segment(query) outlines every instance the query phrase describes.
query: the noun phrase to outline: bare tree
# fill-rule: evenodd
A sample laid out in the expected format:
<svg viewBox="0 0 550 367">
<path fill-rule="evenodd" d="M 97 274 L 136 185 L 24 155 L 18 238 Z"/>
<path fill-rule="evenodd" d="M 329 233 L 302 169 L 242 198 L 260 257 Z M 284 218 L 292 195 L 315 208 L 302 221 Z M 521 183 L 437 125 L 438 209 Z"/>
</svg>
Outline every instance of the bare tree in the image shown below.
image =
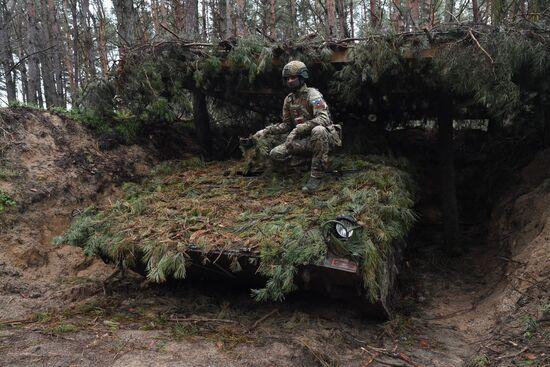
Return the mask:
<svg viewBox="0 0 550 367">
<path fill-rule="evenodd" d="M 338 32 L 336 24 L 336 8 L 334 0 L 326 0 L 326 11 L 327 15 L 328 31 L 328 36 L 331 38 L 335 36 L 338 37 Z"/>
<path fill-rule="evenodd" d="M 472 0 L 472 10 L 473 20 L 475 23 L 479 23 L 480 22 L 480 18 L 478 2 L 477 0 Z M 523 4 L 523 1 L 522 2 Z"/>
<path fill-rule="evenodd" d="M 276 38 L 276 0 L 269 0 L 269 6 L 270 4 L 269 11 L 269 33 L 271 37 Z"/>
<path fill-rule="evenodd" d="M 401 0 L 393 0 L 392 13 L 390 17 L 391 18 L 391 22 L 396 33 L 397 32 L 401 32 L 403 28 L 403 22 L 401 10 Z"/>
<path fill-rule="evenodd" d="M 371 26 L 374 30 L 375 29 L 379 28 L 380 20 L 379 15 L 380 11 L 379 4 L 378 0 L 369 0 L 370 2 L 369 1 L 370 8 L 369 6 L 370 16 Z"/>
<path fill-rule="evenodd" d="M 77 11 L 75 0 L 64 0 L 64 6 L 60 18 L 61 31 L 63 43 L 59 46 L 64 50 L 60 54 L 67 76 L 71 99 L 71 101 L 74 105 L 74 99 L 78 92 L 79 80 L 79 74 L 78 29 L 75 15 Z M 68 18 L 70 14 L 71 19 Z"/>
<path fill-rule="evenodd" d="M 198 0 L 186 0 L 184 32 L 186 37 L 191 40 L 195 40 L 198 39 Z"/>
<path fill-rule="evenodd" d="M 86 82 L 92 81 L 96 78 L 95 57 L 95 53 L 93 28 L 91 25 L 92 19 L 92 15 L 90 11 L 90 7 L 89 0 L 80 0 L 79 25 L 81 31 L 79 42 L 81 48 L 83 59 L 83 64 L 86 76 Z"/>
<path fill-rule="evenodd" d="M 445 22 L 449 23 L 453 21 L 454 17 L 454 8 L 455 4 L 454 0 L 445 0 L 445 13 L 444 18 Z"/>
<path fill-rule="evenodd" d="M 133 4 L 133 0 L 113 0 L 113 6 L 115 11 L 117 22 L 117 31 L 119 39 L 119 53 L 122 59 L 125 54 L 125 49 L 136 44 L 138 38 L 137 35 L 137 27 L 139 23 L 139 20 L 137 11 Z"/>
<path fill-rule="evenodd" d="M 211 5 L 212 19 L 213 28 L 215 37 L 222 39 L 227 38 L 227 25 L 228 21 L 227 16 L 227 4 L 226 2 L 230 0 L 214 0 L 209 4 Z"/>
<path fill-rule="evenodd" d="M 229 38 L 233 36 L 234 35 L 233 18 L 233 0 L 226 0 L 225 15 L 225 26 L 226 24 L 225 38 Z"/>
<path fill-rule="evenodd" d="M 350 19 L 350 23 L 351 37 L 353 38 L 355 37 L 354 22 L 354 4 L 353 0 L 349 0 L 349 5 Z"/>
<path fill-rule="evenodd" d="M 12 9 L 8 8 L 7 0 L 0 0 L 0 56 L 1 62 L 4 72 L 4 79 L 5 79 L 8 102 L 14 102 L 17 100 L 16 87 L 16 77 L 14 68 L 13 49 L 11 41 L 11 34 L 10 27 L 12 20 Z"/>
<path fill-rule="evenodd" d="M 107 20 L 105 16 L 105 13 L 102 0 L 95 0 L 96 10 L 97 15 L 98 19 L 97 31 L 98 39 L 98 51 L 102 76 L 105 78 L 107 78 L 109 70 L 108 61 L 107 40 L 106 31 L 106 24 Z M 155 31 L 159 28 L 158 23 L 155 27 Z M 156 1 L 153 2 L 156 3 Z"/>
<path fill-rule="evenodd" d="M 43 107 L 43 103 L 40 82 L 40 76 L 39 59 L 38 55 L 40 52 L 37 42 L 39 38 L 39 33 L 36 9 L 34 0 L 27 0 L 26 27 L 25 31 L 26 35 L 26 48 L 28 67 L 28 92 L 27 90 L 28 98 L 28 103 Z"/>
<path fill-rule="evenodd" d="M 336 13 L 338 22 L 338 29 L 337 34 L 336 34 L 338 38 L 348 38 L 349 36 L 349 32 L 346 19 L 347 17 L 345 1 L 347 0 L 336 0 Z"/>
<path fill-rule="evenodd" d="M 25 34 L 26 26 L 26 19 L 23 14 L 23 11 L 18 9 L 20 21 L 14 22 L 13 26 L 15 45 L 17 52 L 18 59 L 22 61 L 19 64 L 17 68 L 20 74 L 22 103 L 29 103 L 28 92 L 28 84 L 27 69 L 26 62 L 24 62 L 26 55 L 25 51 L 26 47 L 26 37 L 22 36 Z"/>
<path fill-rule="evenodd" d="M 236 0 L 236 11 L 234 16 L 235 20 L 235 26 L 236 36 L 241 36 L 245 35 L 246 31 L 245 26 L 245 0 Z"/>
</svg>

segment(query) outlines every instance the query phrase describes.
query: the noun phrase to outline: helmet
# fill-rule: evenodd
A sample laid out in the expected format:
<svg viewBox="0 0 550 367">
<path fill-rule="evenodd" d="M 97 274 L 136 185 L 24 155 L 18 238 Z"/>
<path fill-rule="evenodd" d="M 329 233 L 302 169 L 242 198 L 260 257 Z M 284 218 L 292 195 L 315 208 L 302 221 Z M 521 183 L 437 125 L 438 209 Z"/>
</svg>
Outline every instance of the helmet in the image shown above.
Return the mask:
<svg viewBox="0 0 550 367">
<path fill-rule="evenodd" d="M 283 69 L 282 74 L 283 79 L 292 76 L 298 76 L 302 79 L 308 79 L 309 75 L 308 70 L 306 66 L 303 62 L 295 60 L 296 61 L 291 61 L 285 65 Z"/>
</svg>

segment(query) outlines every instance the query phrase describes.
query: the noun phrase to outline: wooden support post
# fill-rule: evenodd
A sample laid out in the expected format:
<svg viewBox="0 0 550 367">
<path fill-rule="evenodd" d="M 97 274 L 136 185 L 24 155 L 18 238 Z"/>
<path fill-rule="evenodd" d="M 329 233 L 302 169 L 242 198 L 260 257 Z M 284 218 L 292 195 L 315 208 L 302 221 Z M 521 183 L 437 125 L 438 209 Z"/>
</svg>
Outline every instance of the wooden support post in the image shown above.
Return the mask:
<svg viewBox="0 0 550 367">
<path fill-rule="evenodd" d="M 441 200 L 443 215 L 445 249 L 451 254 L 456 254 L 460 252 L 459 243 L 460 233 L 459 229 L 456 190 L 455 170 L 454 165 L 453 125 L 453 105 L 451 97 L 444 92 L 439 102 L 438 113 L 438 132 L 440 164 L 440 168 Z"/>
<path fill-rule="evenodd" d="M 197 136 L 199 144 L 206 156 L 210 156 L 212 152 L 212 136 L 210 126 L 210 120 L 206 104 L 206 98 L 204 93 L 195 89 L 193 92 L 193 111 L 194 123 Z"/>
</svg>

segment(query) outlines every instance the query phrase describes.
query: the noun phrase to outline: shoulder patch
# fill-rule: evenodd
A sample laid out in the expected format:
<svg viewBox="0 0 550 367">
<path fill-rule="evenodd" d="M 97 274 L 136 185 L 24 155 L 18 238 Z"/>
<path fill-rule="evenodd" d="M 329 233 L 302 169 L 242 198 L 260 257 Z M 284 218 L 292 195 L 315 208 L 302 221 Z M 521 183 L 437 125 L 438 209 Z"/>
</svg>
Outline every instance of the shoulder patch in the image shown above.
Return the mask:
<svg viewBox="0 0 550 367">
<path fill-rule="evenodd" d="M 310 101 L 314 109 L 317 110 L 326 109 L 327 107 L 326 103 L 325 102 L 322 97 L 318 97 L 318 98 L 313 99 Z"/>
</svg>

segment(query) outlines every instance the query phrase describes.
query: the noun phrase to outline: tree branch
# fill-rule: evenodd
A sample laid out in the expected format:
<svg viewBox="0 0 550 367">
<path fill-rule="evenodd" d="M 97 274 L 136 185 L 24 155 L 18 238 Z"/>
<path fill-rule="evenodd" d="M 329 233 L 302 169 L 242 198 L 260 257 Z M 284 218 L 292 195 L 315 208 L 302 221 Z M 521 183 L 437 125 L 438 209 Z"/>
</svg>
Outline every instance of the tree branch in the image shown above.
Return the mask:
<svg viewBox="0 0 550 367">
<path fill-rule="evenodd" d="M 42 53 L 47 51 L 53 48 L 57 47 L 57 45 L 53 45 L 46 48 L 32 53 L 27 55 L 21 59 L 16 63 L 9 69 L 5 72 L 5 74 L 9 74 L 27 59 L 32 56 L 36 54 Z"/>
<path fill-rule="evenodd" d="M 474 35 L 471 28 L 468 30 L 469 34 L 475 42 L 480 49 L 485 53 L 490 60 L 493 65 L 494 63 L 494 61 L 490 54 L 483 48 L 477 39 Z"/>
</svg>

